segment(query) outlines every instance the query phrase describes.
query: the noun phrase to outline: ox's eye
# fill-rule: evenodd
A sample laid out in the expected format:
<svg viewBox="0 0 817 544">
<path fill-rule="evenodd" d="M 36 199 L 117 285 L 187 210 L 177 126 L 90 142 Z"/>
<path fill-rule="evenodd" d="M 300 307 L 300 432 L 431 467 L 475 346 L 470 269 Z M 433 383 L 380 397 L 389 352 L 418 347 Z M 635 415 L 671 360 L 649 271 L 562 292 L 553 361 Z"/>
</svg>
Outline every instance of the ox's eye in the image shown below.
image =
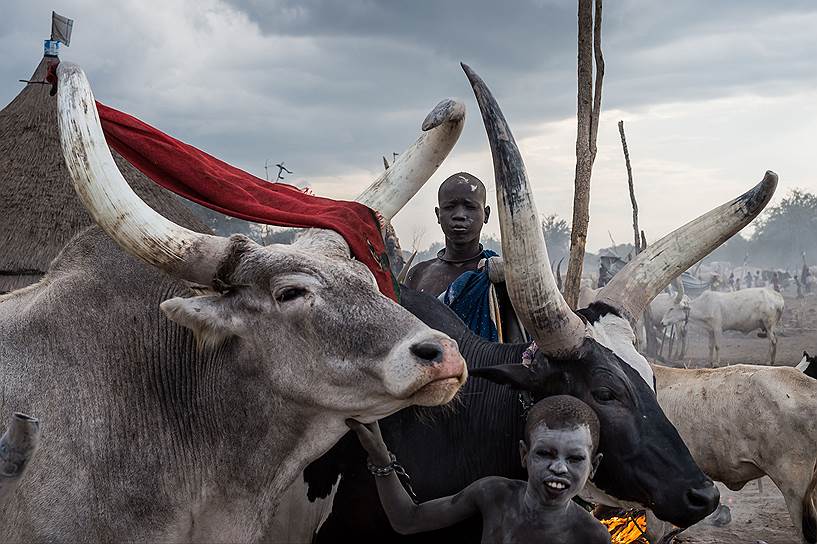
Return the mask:
<svg viewBox="0 0 817 544">
<path fill-rule="evenodd" d="M 288 302 L 306 295 L 308 291 L 304 288 L 300 287 L 288 287 L 283 289 L 282 289 L 275 294 L 275 298 L 277 302 L 282 303 Z"/>
<path fill-rule="evenodd" d="M 599 402 L 609 402 L 615 400 L 615 395 L 613 391 L 607 388 L 600 388 L 592 391 L 592 395 L 595 400 Z"/>
</svg>

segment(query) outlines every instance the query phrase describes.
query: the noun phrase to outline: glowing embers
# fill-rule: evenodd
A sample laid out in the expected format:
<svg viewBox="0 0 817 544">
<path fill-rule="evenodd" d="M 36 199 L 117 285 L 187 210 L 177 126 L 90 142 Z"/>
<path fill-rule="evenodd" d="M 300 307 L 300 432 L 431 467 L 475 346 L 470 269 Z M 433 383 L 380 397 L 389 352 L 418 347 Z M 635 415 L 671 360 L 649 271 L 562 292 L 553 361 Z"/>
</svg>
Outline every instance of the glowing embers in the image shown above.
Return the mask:
<svg viewBox="0 0 817 544">
<path fill-rule="evenodd" d="M 646 529 L 646 516 L 644 511 L 632 511 L 619 516 L 615 516 L 605 519 L 600 520 L 607 528 L 610 535 L 612 544 L 650 544 L 645 535 Z"/>
</svg>

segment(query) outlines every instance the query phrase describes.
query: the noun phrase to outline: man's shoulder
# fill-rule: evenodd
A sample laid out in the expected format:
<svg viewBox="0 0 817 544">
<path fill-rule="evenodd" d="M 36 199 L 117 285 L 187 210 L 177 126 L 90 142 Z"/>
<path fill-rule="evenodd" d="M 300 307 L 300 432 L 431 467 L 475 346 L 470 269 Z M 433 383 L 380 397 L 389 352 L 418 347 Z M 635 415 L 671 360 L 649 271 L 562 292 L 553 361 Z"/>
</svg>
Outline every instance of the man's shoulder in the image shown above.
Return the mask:
<svg viewBox="0 0 817 544">
<path fill-rule="evenodd" d="M 479 499 L 486 500 L 491 504 L 495 504 L 505 498 L 513 496 L 524 490 L 526 482 L 497 476 L 489 476 L 476 481 L 471 485 L 472 491 Z"/>
<path fill-rule="evenodd" d="M 437 259 L 431 259 L 416 264 L 410 269 L 406 277 L 406 285 L 413 288 L 417 288 L 416 283 L 422 279 L 424 274 Z"/>
<path fill-rule="evenodd" d="M 409 275 L 423 272 L 438 260 L 436 258 L 420 262 L 414 265 L 409 271 Z"/>
</svg>

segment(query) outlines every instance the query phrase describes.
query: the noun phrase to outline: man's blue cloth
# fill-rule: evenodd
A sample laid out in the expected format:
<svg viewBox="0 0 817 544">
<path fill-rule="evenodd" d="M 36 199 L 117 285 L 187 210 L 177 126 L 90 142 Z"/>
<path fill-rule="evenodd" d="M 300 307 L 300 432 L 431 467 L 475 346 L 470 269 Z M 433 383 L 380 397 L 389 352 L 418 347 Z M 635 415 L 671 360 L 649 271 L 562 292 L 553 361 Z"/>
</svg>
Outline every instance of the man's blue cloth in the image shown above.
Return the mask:
<svg viewBox="0 0 817 544">
<path fill-rule="evenodd" d="M 486 339 L 494 342 L 498 341 L 497 327 L 492 318 L 490 308 L 490 293 L 491 283 L 486 265 L 481 271 L 467 271 L 454 280 L 443 295 L 442 300 L 447 305 L 459 316 L 472 332 Z M 496 252 L 489 250 L 483 250 L 482 258 L 497 256 Z"/>
</svg>

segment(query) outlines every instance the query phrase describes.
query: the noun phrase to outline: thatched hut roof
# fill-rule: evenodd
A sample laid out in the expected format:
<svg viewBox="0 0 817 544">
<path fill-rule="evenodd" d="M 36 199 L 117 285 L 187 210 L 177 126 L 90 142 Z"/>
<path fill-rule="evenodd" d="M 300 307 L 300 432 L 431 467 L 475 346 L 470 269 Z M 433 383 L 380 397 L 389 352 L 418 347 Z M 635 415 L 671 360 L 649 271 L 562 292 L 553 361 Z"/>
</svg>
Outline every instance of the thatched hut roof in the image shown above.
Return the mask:
<svg viewBox="0 0 817 544">
<path fill-rule="evenodd" d="M 50 96 L 51 85 L 29 83 L 0 113 L 0 294 L 37 282 L 48 268 L 50 263 L 70 238 L 93 221 L 75 194 L 60 147 L 55 96 Z M 114 152 L 114 157 L 123 175 L 137 194 L 153 208 L 181 225 L 204 232 L 209 230 L 177 196 L 156 185 Z M 48 64 L 56 59 L 45 56 L 30 79 L 34 82 L 45 80 Z"/>
</svg>

